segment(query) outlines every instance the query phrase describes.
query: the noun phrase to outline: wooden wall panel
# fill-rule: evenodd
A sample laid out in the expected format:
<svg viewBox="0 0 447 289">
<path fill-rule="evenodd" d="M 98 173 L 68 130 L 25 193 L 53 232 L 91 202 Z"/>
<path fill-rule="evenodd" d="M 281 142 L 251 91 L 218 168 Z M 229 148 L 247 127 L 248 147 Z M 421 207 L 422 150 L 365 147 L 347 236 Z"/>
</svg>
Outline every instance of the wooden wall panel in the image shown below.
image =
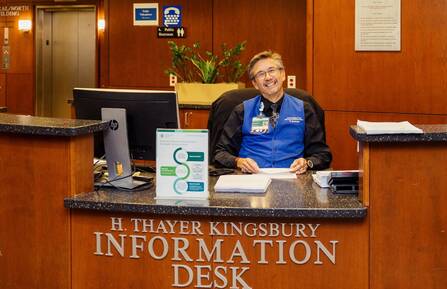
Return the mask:
<svg viewBox="0 0 447 289">
<path fill-rule="evenodd" d="M 76 5 L 93 4 L 97 3 L 99 1 L 105 1 L 103 0 L 70 0 L 20 0 L 1 0 L 9 5 L 19 5 L 23 4 L 42 5 L 56 5 L 60 6 L 69 5 Z"/>
<path fill-rule="evenodd" d="M 402 50 L 398 52 L 354 52 L 354 1 L 336 0 L 314 1 L 314 94 L 325 108 L 331 110 L 341 110 L 379 112 L 396 112 L 436 114 L 447 114 L 447 99 L 444 94 L 447 89 L 447 61 L 447 20 L 447 2 L 443 0 L 435 0 L 428 2 L 423 0 L 407 1 L 402 1 L 402 21 L 401 28 Z"/>
<path fill-rule="evenodd" d="M 33 2 L 43 2 L 42 0 L 38 1 L 40 0 L 2 0 L 6 3 L 4 4 L 12 5 L 29 4 Z"/>
<path fill-rule="evenodd" d="M 358 156 L 356 142 L 349 134 L 349 128 L 351 125 L 355 125 L 358 119 L 370 121 L 402 121 L 407 120 L 415 124 L 426 124 L 447 123 L 447 115 L 429 115 L 407 114 L 379 113 L 344 112 L 331 111 L 326 111 L 325 114 L 326 121 L 327 141 L 332 151 L 333 157 L 332 167 L 335 169 L 358 169 Z"/>
<path fill-rule="evenodd" d="M 22 74 L 14 73 L 12 74 L 6 74 L 6 86 L 7 92 L 6 101 L 6 105 L 8 108 L 8 112 L 13 113 L 34 115 L 34 76 L 32 73 Z"/>
<path fill-rule="evenodd" d="M 109 86 L 109 46 L 108 19 L 107 14 L 109 6 L 109 1 L 100 1 L 97 8 L 98 9 L 97 14 L 98 19 L 106 19 L 106 26 L 104 31 L 98 31 L 97 36 L 97 42 L 98 46 L 97 49 L 98 71 L 98 85 L 103 88 Z"/>
<path fill-rule="evenodd" d="M 33 30 L 28 32 L 23 32 L 18 30 L 18 20 L 33 20 L 33 7 L 28 2 L 29 11 L 20 11 L 20 16 L 14 17 L 6 17 L 7 25 L 9 28 L 9 35 L 10 57 L 10 67 L 8 70 L 8 74 L 15 73 L 33 73 L 34 67 L 34 37 Z M 16 5 L 21 6 L 18 4 L 12 4 L 8 2 L 9 5 Z"/>
<path fill-rule="evenodd" d="M 0 106 L 6 106 L 6 74 L 4 73 L 0 73 Z"/>
<path fill-rule="evenodd" d="M 109 85 L 113 87 L 169 87 L 169 78 L 163 71 L 170 66 L 171 58 L 167 43 L 169 39 L 158 39 L 156 33 L 156 26 L 133 26 L 133 1 L 127 0 L 125 1 L 108 1 L 108 24 L 109 70 Z M 199 40 L 204 49 L 211 50 L 212 34 L 212 2 L 199 0 L 183 1 L 158 1 L 159 9 L 168 4 L 181 5 L 183 9 L 182 20 L 183 25 L 186 29 L 187 38 L 175 42 L 190 45 Z"/>
<path fill-rule="evenodd" d="M 246 50 L 243 54 L 242 60 L 247 63 L 253 55 L 264 50 L 270 49 L 278 52 L 282 55 L 286 69 L 287 75 L 296 75 L 296 79 L 297 87 L 302 88 L 306 87 L 306 0 L 291 1 L 289 0 L 278 0 L 272 3 L 272 1 L 262 0 L 254 2 L 249 0 L 215 0 L 214 5 L 213 30 L 213 46 L 215 51 L 220 51 L 220 44 L 225 43 L 232 45 L 243 40 L 247 40 Z M 251 86 L 245 74 L 244 79 L 247 83 L 247 86 Z"/>
<path fill-rule="evenodd" d="M 6 72 L 5 70 L 1 68 L 3 64 L 3 62 L 0 58 L 0 106 L 6 106 Z M 0 17 L 0 38 L 2 41 L 0 42 L 3 46 L 4 32 L 4 27 L 6 27 L 6 17 Z M 6 0 L 0 0 L 0 5 L 4 5 L 6 4 Z"/>
<path fill-rule="evenodd" d="M 29 7 L 28 11 L 20 11 L 20 16 L 2 16 L 0 20 L 0 34 L 1 44 L 3 47 L 4 27 L 9 27 L 9 68 L 2 70 L 2 75 L 0 78 L 0 103 L 8 107 L 8 112 L 34 114 L 34 80 L 33 76 L 34 68 L 34 39 L 33 32 L 23 32 L 18 30 L 18 19 L 27 19 L 32 20 L 33 10 L 31 5 L 31 1 L 2 1 L 0 4 L 10 6 L 24 5 Z"/>
</svg>

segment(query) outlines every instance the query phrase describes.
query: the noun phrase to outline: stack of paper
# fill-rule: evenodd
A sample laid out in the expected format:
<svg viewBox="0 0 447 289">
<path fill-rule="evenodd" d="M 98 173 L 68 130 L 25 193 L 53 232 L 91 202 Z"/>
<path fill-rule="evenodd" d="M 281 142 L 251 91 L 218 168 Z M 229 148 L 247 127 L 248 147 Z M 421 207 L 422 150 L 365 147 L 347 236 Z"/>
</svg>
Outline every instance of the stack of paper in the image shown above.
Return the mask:
<svg viewBox="0 0 447 289">
<path fill-rule="evenodd" d="M 422 134 L 423 132 L 422 130 L 416 127 L 407 121 L 399 122 L 372 122 L 357 120 L 357 126 L 364 130 L 367 134 L 371 135 L 380 134 Z"/>
<path fill-rule="evenodd" d="M 262 193 L 266 191 L 271 181 L 270 177 L 266 175 L 224 175 L 220 176 L 214 188 L 216 192 L 235 192 L 258 193 Z"/>
</svg>

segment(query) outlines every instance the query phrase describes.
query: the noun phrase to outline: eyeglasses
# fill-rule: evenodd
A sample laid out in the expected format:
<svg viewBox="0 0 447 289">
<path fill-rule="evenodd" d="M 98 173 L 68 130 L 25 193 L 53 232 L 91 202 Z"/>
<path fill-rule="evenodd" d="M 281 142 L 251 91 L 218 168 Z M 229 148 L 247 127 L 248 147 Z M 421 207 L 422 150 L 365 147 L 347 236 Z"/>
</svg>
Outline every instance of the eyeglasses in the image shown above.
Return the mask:
<svg viewBox="0 0 447 289">
<path fill-rule="evenodd" d="M 271 76 L 276 76 L 284 68 L 276 67 L 272 67 L 265 71 L 260 71 L 255 74 L 252 79 L 260 80 L 264 80 L 266 78 L 267 74 Z"/>
</svg>

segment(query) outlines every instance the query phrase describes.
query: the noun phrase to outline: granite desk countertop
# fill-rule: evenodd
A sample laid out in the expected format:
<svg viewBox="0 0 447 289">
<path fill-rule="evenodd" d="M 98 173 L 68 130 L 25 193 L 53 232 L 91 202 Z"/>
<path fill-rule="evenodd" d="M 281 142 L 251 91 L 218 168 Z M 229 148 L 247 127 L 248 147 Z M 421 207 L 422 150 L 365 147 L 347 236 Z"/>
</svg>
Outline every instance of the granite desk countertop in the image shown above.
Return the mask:
<svg viewBox="0 0 447 289">
<path fill-rule="evenodd" d="M 4 107 L 0 106 L 0 112 L 7 112 L 7 107 Z"/>
<path fill-rule="evenodd" d="M 432 142 L 447 141 L 447 124 L 435 124 L 431 125 L 414 125 L 423 130 L 423 134 L 387 134 L 371 135 L 367 135 L 364 130 L 355 125 L 350 127 L 350 133 L 352 137 L 358 141 L 367 142 Z"/>
<path fill-rule="evenodd" d="M 213 187 L 218 177 L 210 177 L 209 185 L 210 195 L 210 200 L 156 200 L 154 187 L 148 190 L 133 192 L 126 192 L 113 189 L 102 189 L 96 192 L 83 193 L 75 196 L 65 198 L 64 203 L 66 208 L 114 212 L 147 213 L 165 215 L 243 217 L 278 218 L 365 218 L 368 209 L 362 205 L 357 195 L 341 194 L 334 194 L 328 189 L 323 189 L 313 182 L 310 172 L 294 180 L 284 179 L 273 180 L 266 193 L 260 194 L 230 193 L 215 193 Z"/>
<path fill-rule="evenodd" d="M 75 136 L 105 130 L 108 126 L 107 122 L 98 121 L 54 118 L 38 117 L 26 115 L 5 114 L 1 113 L 0 116 L 0 132 L 3 132 L 15 134 L 30 134 L 35 135 L 58 136 Z"/>
</svg>

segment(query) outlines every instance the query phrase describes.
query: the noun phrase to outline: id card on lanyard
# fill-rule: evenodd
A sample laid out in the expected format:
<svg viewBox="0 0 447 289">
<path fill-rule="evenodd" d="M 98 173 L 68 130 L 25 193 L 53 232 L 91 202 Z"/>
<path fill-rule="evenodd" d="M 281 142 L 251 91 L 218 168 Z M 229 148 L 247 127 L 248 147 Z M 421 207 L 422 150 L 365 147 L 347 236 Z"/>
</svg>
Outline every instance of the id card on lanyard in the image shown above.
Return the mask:
<svg viewBox="0 0 447 289">
<path fill-rule="evenodd" d="M 251 131 L 249 131 L 253 134 L 264 134 L 268 132 L 269 130 L 269 118 L 264 115 L 263 112 L 264 106 L 263 102 L 261 102 L 259 110 L 259 115 L 256 116 L 252 118 Z"/>
<path fill-rule="evenodd" d="M 254 134 L 264 134 L 268 132 L 269 128 L 269 119 L 268 117 L 264 117 L 256 116 L 257 117 L 253 117 L 252 122 L 251 129 L 251 133 Z"/>
</svg>

